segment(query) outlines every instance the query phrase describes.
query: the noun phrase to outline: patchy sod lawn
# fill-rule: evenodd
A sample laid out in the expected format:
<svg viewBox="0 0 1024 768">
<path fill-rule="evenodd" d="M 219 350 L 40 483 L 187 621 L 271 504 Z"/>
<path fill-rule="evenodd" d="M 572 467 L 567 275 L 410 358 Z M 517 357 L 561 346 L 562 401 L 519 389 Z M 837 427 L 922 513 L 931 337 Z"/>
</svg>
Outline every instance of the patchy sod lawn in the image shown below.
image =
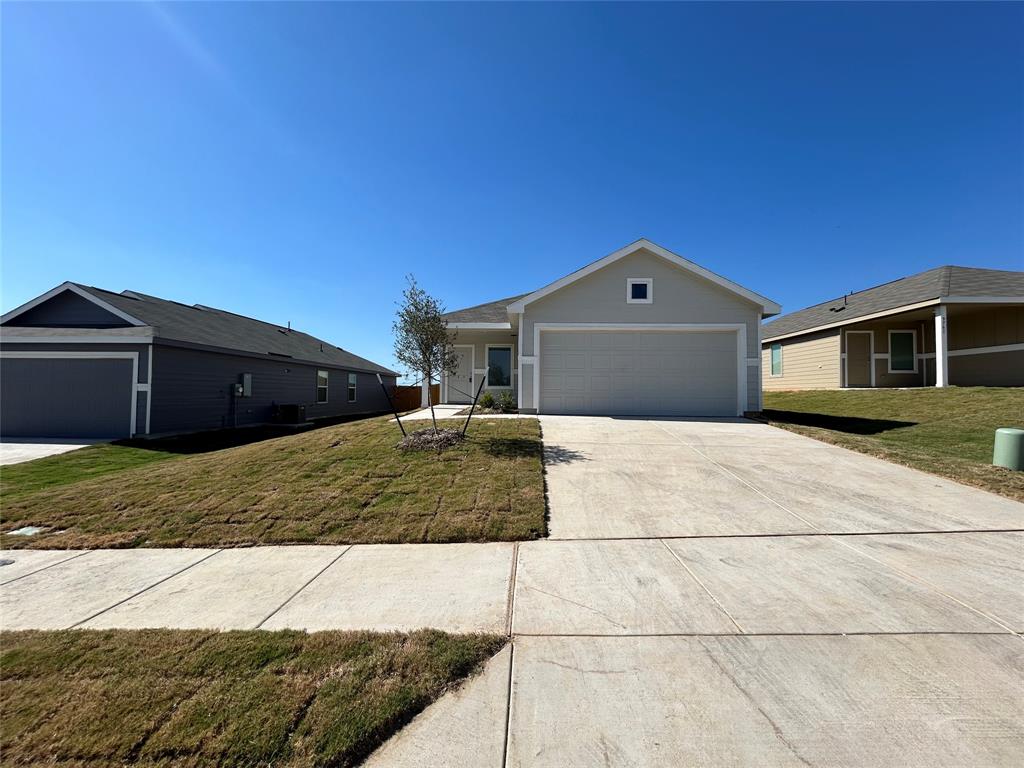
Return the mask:
<svg viewBox="0 0 1024 768">
<path fill-rule="evenodd" d="M 33 537 L 2 535 L 3 547 L 63 548 L 213 546 L 303 543 L 458 542 L 532 539 L 545 535 L 545 506 L 540 427 L 537 419 L 473 420 L 465 443 L 442 452 L 401 452 L 395 447 L 400 437 L 398 427 L 382 416 L 212 452 L 175 458 L 40 489 L 32 473 L 2 475 L 4 532 L 26 525 L 42 526 L 48 530 Z M 76 452 L 44 461 L 82 461 Z M 59 466 L 49 465 L 47 473 L 59 473 Z M 105 454 L 95 451 L 91 456 L 105 460 Z"/>
<path fill-rule="evenodd" d="M 900 390 L 818 390 L 798 392 L 764 392 L 764 415 L 773 425 L 1016 499 L 1024 502 L 1024 473 L 991 466 L 995 428 L 1009 426 L 1024 426 L 1024 388 L 970 388 L 950 387 Z"/>
<path fill-rule="evenodd" d="M 67 630 L 0 633 L 0 683 L 3 689 L 3 716 L 0 720 L 0 747 L 5 765 L 118 765 L 125 764 L 354 766 L 430 703 L 471 673 L 505 644 L 505 638 L 487 635 L 453 635 L 426 630 L 413 633 L 327 632 L 321 633 L 246 631 L 224 633 L 176 630 Z"/>
</svg>

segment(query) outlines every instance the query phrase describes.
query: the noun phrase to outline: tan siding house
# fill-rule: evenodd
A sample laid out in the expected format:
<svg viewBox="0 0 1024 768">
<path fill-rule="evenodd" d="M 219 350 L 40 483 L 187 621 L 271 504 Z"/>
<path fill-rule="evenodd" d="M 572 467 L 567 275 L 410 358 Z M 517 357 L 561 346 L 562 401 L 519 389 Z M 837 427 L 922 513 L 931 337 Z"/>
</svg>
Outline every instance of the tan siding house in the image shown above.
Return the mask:
<svg viewBox="0 0 1024 768">
<path fill-rule="evenodd" d="M 848 388 L 890 388 L 928 386 L 1024 386 L 1024 273 L 946 266 L 833 300 L 779 318 L 762 326 L 763 388 L 773 390 Z"/>
<path fill-rule="evenodd" d="M 762 351 L 762 370 L 768 373 L 762 377 L 764 390 L 807 389 L 826 389 L 839 388 L 840 358 L 840 334 L 838 330 L 832 330 L 797 338 L 783 345 L 783 365 L 777 374 L 772 373 L 771 356 L 771 345 L 765 345 Z"/>
</svg>

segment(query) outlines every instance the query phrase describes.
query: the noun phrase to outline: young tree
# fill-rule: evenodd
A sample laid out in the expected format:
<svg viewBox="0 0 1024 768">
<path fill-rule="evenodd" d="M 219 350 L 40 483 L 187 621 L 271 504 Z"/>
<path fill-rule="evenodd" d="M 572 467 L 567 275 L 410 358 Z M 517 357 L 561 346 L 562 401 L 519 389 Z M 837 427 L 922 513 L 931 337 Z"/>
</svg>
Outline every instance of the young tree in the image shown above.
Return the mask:
<svg viewBox="0 0 1024 768">
<path fill-rule="evenodd" d="M 396 359 L 403 365 L 422 374 L 427 384 L 428 400 L 434 432 L 437 428 L 431 392 L 431 385 L 435 378 L 440 381 L 442 374 L 451 374 L 456 371 L 457 363 L 455 352 L 448 334 L 447 322 L 443 317 L 444 307 L 420 287 L 412 275 L 408 275 L 406 288 L 393 326 Z"/>
</svg>

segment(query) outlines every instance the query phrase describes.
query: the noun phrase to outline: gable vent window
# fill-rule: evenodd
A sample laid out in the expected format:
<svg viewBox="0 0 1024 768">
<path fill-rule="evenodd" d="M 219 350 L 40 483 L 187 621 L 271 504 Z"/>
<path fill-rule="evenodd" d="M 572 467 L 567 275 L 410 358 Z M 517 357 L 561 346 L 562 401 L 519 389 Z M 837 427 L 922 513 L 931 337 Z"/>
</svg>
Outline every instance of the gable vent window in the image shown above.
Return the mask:
<svg viewBox="0 0 1024 768">
<path fill-rule="evenodd" d="M 627 303 L 638 304 L 649 304 L 653 303 L 653 279 L 649 278 L 628 278 L 626 288 L 626 299 Z"/>
<path fill-rule="evenodd" d="M 328 394 L 329 372 L 326 370 L 318 370 L 317 372 L 316 385 L 316 402 L 319 404 L 323 404 L 328 402 Z"/>
</svg>

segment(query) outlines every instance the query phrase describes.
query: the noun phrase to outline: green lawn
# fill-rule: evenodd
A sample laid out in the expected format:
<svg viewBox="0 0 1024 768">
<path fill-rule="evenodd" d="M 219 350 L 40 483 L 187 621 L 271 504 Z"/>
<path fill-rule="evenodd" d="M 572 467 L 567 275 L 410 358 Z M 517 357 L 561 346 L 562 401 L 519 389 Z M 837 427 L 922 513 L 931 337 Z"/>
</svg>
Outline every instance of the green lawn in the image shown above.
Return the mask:
<svg viewBox="0 0 1024 768">
<path fill-rule="evenodd" d="M 899 390 L 818 390 L 799 392 L 764 392 L 764 414 L 772 424 L 813 437 L 1024 501 L 1024 474 L 991 466 L 994 431 L 1001 426 L 1024 426 L 1024 388 L 968 388 L 952 387 Z"/>
<path fill-rule="evenodd" d="M 384 418 L 373 418 L 200 454 L 186 455 L 165 452 L 140 458 L 137 447 L 112 445 L 89 448 L 11 468 L 0 475 L 4 532 L 25 525 L 43 526 L 47 531 L 34 537 L 2 536 L 4 547 L 81 548 L 149 546 L 229 546 L 294 543 L 454 542 L 531 539 L 545 534 L 545 506 L 540 427 L 537 419 L 473 420 L 466 443 L 443 453 L 397 451 L 398 427 Z"/>
<path fill-rule="evenodd" d="M 0 747 L 5 765 L 119 765 L 126 764 L 257 766 L 261 765 L 354 766 L 437 697 L 474 672 L 507 641 L 502 637 L 421 631 L 409 634 L 357 632 L 211 632 L 172 630 L 109 631 L 68 630 L 0 633 L 0 684 L 3 690 L 3 716 L 0 720 Z"/>
</svg>

